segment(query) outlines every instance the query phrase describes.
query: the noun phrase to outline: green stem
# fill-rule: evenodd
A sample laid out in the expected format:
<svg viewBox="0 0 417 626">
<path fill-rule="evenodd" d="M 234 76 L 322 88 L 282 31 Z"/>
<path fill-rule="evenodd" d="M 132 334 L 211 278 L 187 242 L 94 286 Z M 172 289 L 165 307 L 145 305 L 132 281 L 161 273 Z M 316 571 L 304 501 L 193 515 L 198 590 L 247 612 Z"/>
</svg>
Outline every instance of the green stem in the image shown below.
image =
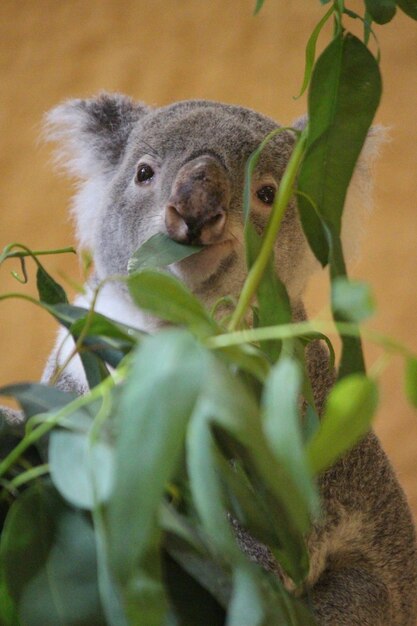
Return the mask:
<svg viewBox="0 0 417 626">
<path fill-rule="evenodd" d="M 44 464 L 42 465 L 36 466 L 20 474 L 12 480 L 11 479 L 10 483 L 12 487 L 16 488 L 39 477 L 48 473 L 49 471 L 49 464 Z"/>
<path fill-rule="evenodd" d="M 41 308 L 45 308 L 41 302 L 30 296 L 22 293 L 15 292 L 11 292 L 6 294 L 0 295 L 0 301 L 9 299 L 14 298 L 26 300 L 40 307 Z"/>
<path fill-rule="evenodd" d="M 17 246 L 24 248 L 24 250 L 13 252 L 7 253 L 7 256 L 4 258 L 21 258 L 31 256 L 41 256 L 58 254 L 71 253 L 77 254 L 75 248 L 71 247 L 62 248 L 58 249 L 47 250 L 31 251 L 27 251 L 26 247 L 21 244 L 11 244 L 11 248 Z"/>
<path fill-rule="evenodd" d="M 244 343 L 251 343 L 271 340 L 276 339 L 284 340 L 319 333 L 337 334 L 353 337 L 359 337 L 362 333 L 362 336 L 371 342 L 381 346 L 388 351 L 396 352 L 405 357 L 417 358 L 408 348 L 401 343 L 397 341 L 387 337 L 381 333 L 369 329 L 359 328 L 356 324 L 344 322 L 335 323 L 328 321 L 306 321 L 303 322 L 236 331 L 210 337 L 205 340 L 205 345 L 210 349 L 219 349 Z"/>
<path fill-rule="evenodd" d="M 244 318 L 252 300 L 255 295 L 267 266 L 272 253 L 285 210 L 294 192 L 294 186 L 300 163 L 304 155 L 307 134 L 305 129 L 296 144 L 281 181 L 276 199 L 274 203 L 274 207 L 268 223 L 259 254 L 251 268 L 242 289 L 237 306 L 232 316 L 229 326 L 229 331 L 234 331 L 239 325 Z"/>
</svg>

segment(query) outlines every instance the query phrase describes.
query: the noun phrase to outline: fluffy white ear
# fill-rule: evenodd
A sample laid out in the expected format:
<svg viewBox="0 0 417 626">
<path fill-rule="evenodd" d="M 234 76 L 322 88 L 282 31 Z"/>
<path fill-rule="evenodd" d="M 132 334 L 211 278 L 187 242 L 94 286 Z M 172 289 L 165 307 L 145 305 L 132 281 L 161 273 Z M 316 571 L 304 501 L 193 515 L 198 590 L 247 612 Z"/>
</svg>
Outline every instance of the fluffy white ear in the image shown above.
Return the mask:
<svg viewBox="0 0 417 626">
<path fill-rule="evenodd" d="M 45 133 L 47 140 L 57 142 L 59 146 L 57 153 L 58 162 L 69 172 L 79 178 L 84 179 L 103 173 L 116 166 L 122 154 L 130 133 L 136 121 L 150 110 L 145 104 L 135 102 L 125 95 L 103 93 L 90 99 L 74 99 L 66 101 L 50 111 L 46 116 Z"/>
<path fill-rule="evenodd" d="M 80 181 L 73 203 L 72 211 L 75 217 L 79 243 L 83 247 L 92 249 L 96 223 L 99 217 L 104 188 L 109 174 L 115 169 L 122 158 L 127 141 L 135 123 L 151 109 L 145 105 L 138 103 L 123 95 L 103 93 L 91 99 L 75 99 L 67 101 L 53 109 L 46 115 L 45 134 L 47 140 L 57 142 L 56 163 Z"/>
<path fill-rule="evenodd" d="M 348 264 L 357 259 L 364 230 L 364 223 L 372 207 L 373 191 L 373 178 L 372 167 L 381 146 L 386 140 L 386 128 L 377 125 L 370 128 L 351 180 L 346 198 L 342 220 L 342 242 L 346 260 Z M 309 248 L 303 263 L 304 276 L 308 276 L 315 272 L 320 266 Z M 292 126 L 300 131 L 304 128 L 308 120 L 307 115 L 296 119 Z M 308 280 L 303 280 L 303 290 Z"/>
</svg>

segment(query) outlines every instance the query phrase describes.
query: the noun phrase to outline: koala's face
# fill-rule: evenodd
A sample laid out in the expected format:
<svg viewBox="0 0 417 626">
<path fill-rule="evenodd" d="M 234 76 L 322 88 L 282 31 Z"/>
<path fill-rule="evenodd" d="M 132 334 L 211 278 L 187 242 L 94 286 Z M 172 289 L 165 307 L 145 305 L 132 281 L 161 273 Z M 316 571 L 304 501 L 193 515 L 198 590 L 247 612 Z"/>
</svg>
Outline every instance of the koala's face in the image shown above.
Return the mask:
<svg viewBox="0 0 417 626">
<path fill-rule="evenodd" d="M 201 252 L 168 268 L 209 304 L 223 295 L 238 295 L 246 274 L 246 265 L 243 241 L 243 187 L 247 159 L 268 133 L 278 126 L 272 120 L 242 107 L 204 101 L 188 101 L 157 109 L 151 109 L 120 96 L 102 96 L 92 101 L 73 101 L 52 112 L 52 122 L 62 129 L 73 152 L 77 149 L 76 158 L 72 157 L 72 168 L 87 181 L 77 198 L 75 208 L 81 242 L 91 247 L 99 277 L 126 272 L 128 261 L 135 250 L 151 236 L 162 231 L 180 243 L 204 245 Z M 253 176 L 251 198 L 251 218 L 258 232 L 262 232 L 265 227 L 280 180 L 294 144 L 294 134 L 284 131 L 274 137 L 263 152 Z M 276 247 L 277 269 L 292 295 L 296 295 L 308 252 L 293 203 L 288 208 Z"/>
</svg>

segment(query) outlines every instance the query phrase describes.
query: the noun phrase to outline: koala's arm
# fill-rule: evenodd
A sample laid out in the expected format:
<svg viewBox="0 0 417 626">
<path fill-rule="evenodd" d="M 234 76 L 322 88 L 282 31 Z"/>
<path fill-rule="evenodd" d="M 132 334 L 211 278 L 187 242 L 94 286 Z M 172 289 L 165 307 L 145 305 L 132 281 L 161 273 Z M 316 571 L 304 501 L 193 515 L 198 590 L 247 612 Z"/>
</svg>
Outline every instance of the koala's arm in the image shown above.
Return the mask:
<svg viewBox="0 0 417 626">
<path fill-rule="evenodd" d="M 414 529 L 410 511 L 404 495 L 391 466 L 375 435 L 371 433 L 321 478 L 321 490 L 325 515 L 323 523 L 314 530 L 309 541 L 311 556 L 311 593 L 319 626 L 414 626 L 417 615 L 417 555 Z"/>
</svg>

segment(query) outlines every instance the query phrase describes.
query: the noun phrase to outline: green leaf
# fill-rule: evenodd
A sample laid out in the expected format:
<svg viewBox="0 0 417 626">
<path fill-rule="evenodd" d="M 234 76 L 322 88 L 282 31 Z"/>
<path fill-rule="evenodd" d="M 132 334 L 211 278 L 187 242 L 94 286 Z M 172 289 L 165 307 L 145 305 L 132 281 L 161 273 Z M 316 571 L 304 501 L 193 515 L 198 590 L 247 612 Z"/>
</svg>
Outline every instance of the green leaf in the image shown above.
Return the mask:
<svg viewBox="0 0 417 626">
<path fill-rule="evenodd" d="M 170 275 L 153 270 L 144 270 L 130 276 L 128 280 L 129 291 L 136 304 L 141 308 L 169 322 L 185 326 L 199 336 L 209 336 L 217 332 L 217 325 L 197 298 L 186 288 L 182 282 Z"/>
<path fill-rule="evenodd" d="M 306 154 L 299 175 L 299 188 L 301 192 L 298 203 L 303 228 L 311 248 L 322 265 L 326 265 L 329 259 L 329 237 L 340 237 L 342 211 L 348 187 L 354 168 L 379 102 L 381 93 L 381 80 L 377 62 L 364 44 L 350 33 L 340 33 L 330 44 L 316 62 L 309 91 L 309 129 Z M 307 198 L 311 198 L 318 211 L 317 215 Z M 323 231 L 322 221 L 329 231 Z"/>
<path fill-rule="evenodd" d="M 241 568 L 236 569 L 234 583 L 234 590 L 228 616 L 228 623 L 231 626 L 242 626 L 246 624 L 253 626 L 261 626 L 265 624 L 265 611 L 259 587 L 254 581 L 253 574 L 249 568 Z"/>
<path fill-rule="evenodd" d="M 322 29 L 327 21 L 334 11 L 334 7 L 332 6 L 315 27 L 307 43 L 305 54 L 305 71 L 303 81 L 300 92 L 295 98 L 296 99 L 300 98 L 308 87 L 314 64 L 315 59 L 316 47 L 317 41 Z"/>
<path fill-rule="evenodd" d="M 243 344 L 222 348 L 218 350 L 219 354 L 223 355 L 226 361 L 237 366 L 240 369 L 251 374 L 259 381 L 263 383 L 268 374 L 270 367 L 270 363 L 266 356 L 261 350 L 250 344 Z"/>
<path fill-rule="evenodd" d="M 201 251 L 204 246 L 193 246 L 178 243 L 163 233 L 157 233 L 149 239 L 133 254 L 128 263 L 128 274 L 147 268 L 160 268 L 182 260 Z"/>
<path fill-rule="evenodd" d="M 96 542 L 97 558 L 97 568 L 98 584 L 101 601 L 106 618 L 106 626 L 129 626 L 124 613 L 122 606 L 120 591 L 115 584 L 113 575 L 110 569 L 108 556 L 109 552 L 108 541 L 108 536 L 103 509 L 97 505 L 92 512 Z"/>
<path fill-rule="evenodd" d="M 121 585 L 128 613 L 132 611 L 138 613 L 146 600 L 148 606 L 146 615 L 141 613 L 135 624 L 146 626 L 158 625 L 166 607 L 159 571 L 148 567 L 158 561 L 157 551 L 160 539 L 160 532 L 157 527 L 157 514 L 166 485 L 176 468 L 183 445 L 186 427 L 205 376 L 205 365 L 206 353 L 186 331 L 172 330 L 161 332 L 144 340 L 135 355 L 131 373 L 125 387 L 117 413 L 120 425 L 116 456 L 117 467 L 115 487 L 108 506 L 108 516 L 110 535 L 110 559 L 115 576 Z"/>
<path fill-rule="evenodd" d="M 337 316 L 339 320 L 359 323 L 373 315 L 375 308 L 375 302 L 370 288 L 368 284 L 363 282 L 349 280 L 345 277 L 337 277 L 332 282 L 332 290 L 331 294 L 332 302 L 332 309 Z"/>
<path fill-rule="evenodd" d="M 8 588 L 17 605 L 20 621 L 27 626 L 101 626 L 105 623 L 99 600 L 96 577 L 96 556 L 93 530 L 83 514 L 65 505 L 54 489 L 38 481 L 21 495 L 11 508 L 4 527 L 1 546 L 1 560 Z"/>
<path fill-rule="evenodd" d="M 64 290 L 46 271 L 42 265 L 38 265 L 37 274 L 37 286 L 40 300 L 48 304 L 52 305 L 60 303 L 68 303 L 68 299 Z"/>
<path fill-rule="evenodd" d="M 300 410 L 300 397 L 302 385 L 302 373 L 297 361 L 287 356 L 282 356 L 278 362 L 272 369 L 265 386 L 263 401 L 264 408 L 263 417 L 263 425 L 268 442 L 277 460 L 287 471 L 297 486 L 306 508 L 313 517 L 318 511 L 318 496 L 311 479 L 303 448 Z"/>
<path fill-rule="evenodd" d="M 417 20 L 417 0 L 396 0 L 397 4 L 403 12 L 407 14 L 410 17 L 415 20 Z"/>
<path fill-rule="evenodd" d="M 256 5 L 254 11 L 254 15 L 257 15 L 260 11 L 262 8 L 264 4 L 265 0 L 256 0 Z"/>
<path fill-rule="evenodd" d="M 413 357 L 408 357 L 405 363 L 406 367 L 405 372 L 405 385 L 406 395 L 410 403 L 415 407 L 417 407 L 417 358 Z"/>
<path fill-rule="evenodd" d="M 201 529 L 192 525 L 192 521 L 174 509 L 173 505 L 164 502 L 159 511 L 159 518 L 161 526 L 165 532 L 164 548 L 172 558 L 176 560 L 178 564 L 194 578 L 215 597 L 221 606 L 226 607 L 230 598 L 231 583 L 230 572 L 213 559 L 209 542 Z"/>
<path fill-rule="evenodd" d="M 16 606 L 7 588 L 4 577 L 4 572 L 3 568 L 0 572 L 0 624 L 7 626 L 21 626 L 19 620 Z"/>
<path fill-rule="evenodd" d="M 369 14 L 376 23 L 381 24 L 385 24 L 391 21 L 395 15 L 396 11 L 396 0 L 365 0 L 366 9 Z"/>
<path fill-rule="evenodd" d="M 356 444 L 371 428 L 371 422 L 378 404 L 378 390 L 374 381 L 360 374 L 355 374 L 345 378 L 337 383 L 330 393 L 326 405 L 320 428 L 310 440 L 307 446 L 308 461 L 312 472 L 316 475 L 328 468 L 341 456 Z"/>
<path fill-rule="evenodd" d="M 77 337 L 84 331 L 87 320 L 88 324 L 87 336 L 95 339 L 99 338 L 101 340 L 105 339 L 108 344 L 120 350 L 127 349 L 136 344 L 140 334 L 137 330 L 110 319 L 99 313 L 95 312 L 92 314 L 83 309 L 77 307 L 80 317 L 77 317 L 69 326 L 72 334 Z"/>
<path fill-rule="evenodd" d="M 275 545 L 285 546 L 285 550 L 277 551 L 282 567 L 298 582 L 305 576 L 308 568 L 308 559 L 303 535 L 309 530 L 310 520 L 307 508 L 292 477 L 272 454 L 260 427 L 259 410 L 248 388 L 226 370 L 221 363 L 213 359 L 206 376 L 207 385 L 194 412 L 187 434 L 187 462 L 193 499 L 206 531 L 216 546 L 219 554 L 229 555 L 232 560 L 237 558 L 233 551 L 234 547 L 229 545 L 229 528 L 221 525 L 225 510 L 226 493 L 218 483 L 218 470 L 216 466 L 217 451 L 212 442 L 211 432 L 215 431 L 216 441 L 222 442 L 222 448 L 231 447 L 231 457 L 240 460 L 251 481 L 254 490 L 263 500 L 275 537 Z M 214 508 L 213 501 L 219 502 L 219 506 Z"/>
<path fill-rule="evenodd" d="M 64 392 L 55 387 L 38 383 L 22 383 L 1 387 L 0 390 L 0 395 L 12 396 L 18 401 L 25 414 L 26 418 L 64 406 L 72 401 L 77 397 L 75 393 Z"/>
<path fill-rule="evenodd" d="M 92 509 L 96 504 L 106 502 L 111 494 L 114 478 L 114 456 L 112 448 L 105 441 L 100 441 L 93 444 L 90 442 L 87 434 L 66 431 L 57 429 L 51 433 L 49 448 L 49 464 L 52 481 L 59 492 L 69 503 L 79 508 Z"/>
<path fill-rule="evenodd" d="M 188 574 L 174 559 L 167 555 L 164 559 L 164 577 L 167 587 L 172 607 L 175 612 L 178 626 L 193 626 L 203 623 L 212 626 L 224 626 L 225 620 L 225 614 L 222 608 L 208 591 L 198 583 L 198 579 Z"/>
<path fill-rule="evenodd" d="M 89 388 L 92 389 L 98 385 L 110 375 L 109 371 L 101 358 L 94 353 L 82 350 L 79 354 L 87 380 Z"/>
<path fill-rule="evenodd" d="M 84 309 L 80 309 L 76 312 L 72 311 L 70 314 L 77 318 L 71 323 L 64 321 L 64 325 L 68 327 L 76 342 L 83 334 L 82 346 L 88 349 L 88 352 L 81 350 L 80 355 L 86 374 L 91 389 L 109 374 L 103 366 L 103 361 L 115 368 L 125 356 L 140 339 L 141 333 L 133 328 L 117 323 L 102 315 L 91 311 L 80 317 L 76 317 Z"/>
</svg>

